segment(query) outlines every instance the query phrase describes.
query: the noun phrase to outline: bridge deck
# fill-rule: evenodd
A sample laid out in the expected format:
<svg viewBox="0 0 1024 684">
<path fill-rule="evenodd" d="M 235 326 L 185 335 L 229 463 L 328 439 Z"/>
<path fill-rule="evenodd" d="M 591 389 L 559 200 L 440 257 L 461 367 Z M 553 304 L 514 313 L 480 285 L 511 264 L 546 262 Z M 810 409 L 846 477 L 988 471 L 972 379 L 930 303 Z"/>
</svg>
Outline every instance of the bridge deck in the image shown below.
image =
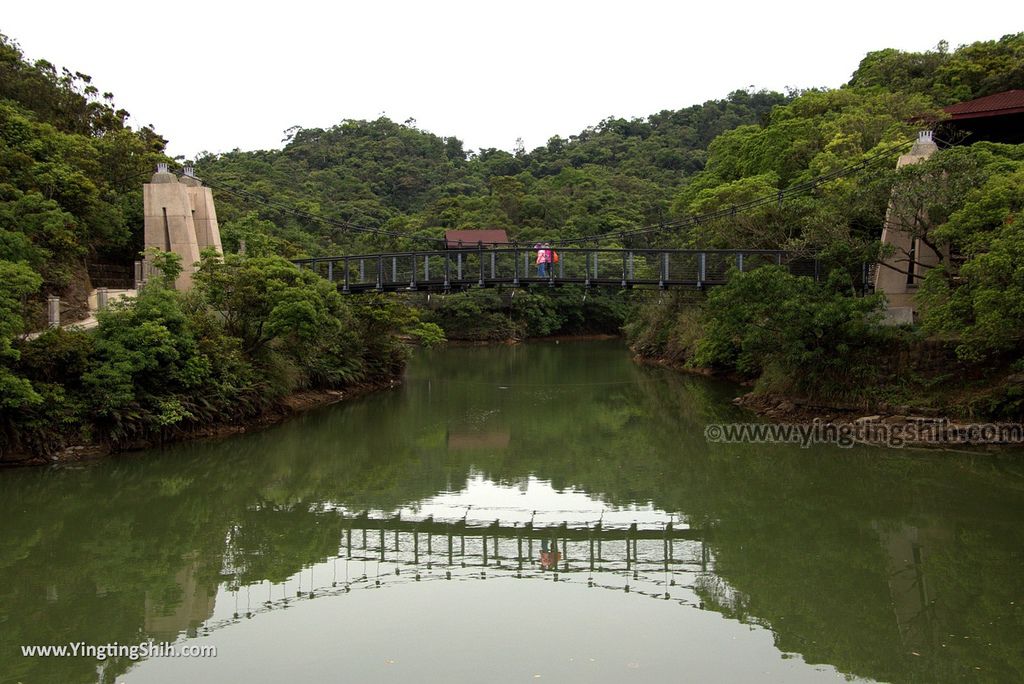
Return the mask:
<svg viewBox="0 0 1024 684">
<path fill-rule="evenodd" d="M 767 264 L 784 265 L 795 274 L 820 278 L 822 274 L 816 259 L 798 257 L 783 250 L 659 250 L 641 249 L 569 248 L 557 250 L 559 260 L 545 269 L 537 261 L 537 249 L 519 247 L 497 248 L 478 247 L 432 251 L 320 257 L 293 261 L 298 267 L 311 269 L 338 285 L 343 293 L 448 290 L 464 289 L 469 287 L 524 286 L 556 287 L 568 284 L 596 287 L 628 288 L 635 287 L 686 287 L 699 289 L 724 284 L 731 270 L 746 271 Z"/>
<path fill-rule="evenodd" d="M 552 536 L 569 540 L 613 539 L 648 540 L 678 539 L 699 540 L 704 537 L 704 531 L 670 523 L 657 528 L 643 527 L 635 523 L 627 526 L 611 526 L 598 523 L 581 525 L 565 522 L 555 525 L 526 523 L 513 525 L 496 520 L 488 525 L 475 522 L 436 520 L 432 517 L 419 520 L 398 517 L 382 518 L 371 518 L 366 513 L 356 516 L 343 516 L 343 527 L 348 530 L 357 530 L 429 534 L 438 535 L 475 536 L 532 539 L 541 539 Z"/>
</svg>

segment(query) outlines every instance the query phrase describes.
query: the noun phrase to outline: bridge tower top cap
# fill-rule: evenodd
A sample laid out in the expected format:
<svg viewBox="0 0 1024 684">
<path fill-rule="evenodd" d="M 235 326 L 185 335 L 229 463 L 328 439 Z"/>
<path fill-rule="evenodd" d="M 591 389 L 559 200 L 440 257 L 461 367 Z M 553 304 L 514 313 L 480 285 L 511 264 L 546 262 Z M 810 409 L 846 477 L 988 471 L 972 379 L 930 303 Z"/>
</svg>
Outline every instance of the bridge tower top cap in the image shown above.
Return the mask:
<svg viewBox="0 0 1024 684">
<path fill-rule="evenodd" d="M 911 149 L 906 153 L 901 155 L 897 163 L 897 168 L 910 164 L 916 163 L 927 159 L 939 149 L 933 139 L 933 132 L 930 130 L 920 130 L 917 137 Z"/>
<path fill-rule="evenodd" d="M 162 162 L 157 164 L 156 171 L 152 177 L 151 182 L 155 184 L 164 183 L 176 183 L 177 179 L 173 174 L 169 172 L 167 163 Z"/>
<path fill-rule="evenodd" d="M 191 164 L 187 164 L 183 166 L 183 174 L 181 178 L 181 182 L 187 185 L 196 187 L 202 185 L 201 181 L 195 176 L 194 166 Z"/>
</svg>

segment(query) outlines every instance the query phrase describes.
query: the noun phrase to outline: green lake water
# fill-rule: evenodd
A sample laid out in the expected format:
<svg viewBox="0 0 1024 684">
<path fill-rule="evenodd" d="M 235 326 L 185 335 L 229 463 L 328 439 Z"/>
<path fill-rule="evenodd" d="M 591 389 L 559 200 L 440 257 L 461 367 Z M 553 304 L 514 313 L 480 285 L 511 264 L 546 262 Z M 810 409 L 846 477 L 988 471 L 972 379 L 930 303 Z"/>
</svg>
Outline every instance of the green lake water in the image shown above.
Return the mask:
<svg viewBox="0 0 1024 684">
<path fill-rule="evenodd" d="M 634 365 L 621 341 L 441 349 L 416 354 L 400 389 L 315 411 L 259 433 L 126 455 L 75 468 L 0 470 L 0 681 L 5 682 L 613 682 L 1024 681 L 1024 454 L 925 452 L 894 449 L 708 444 L 705 425 L 750 419 L 729 403 L 738 390 L 731 385 Z M 150 642 L 216 646 L 216 658 L 22 656 L 21 646 Z"/>
</svg>

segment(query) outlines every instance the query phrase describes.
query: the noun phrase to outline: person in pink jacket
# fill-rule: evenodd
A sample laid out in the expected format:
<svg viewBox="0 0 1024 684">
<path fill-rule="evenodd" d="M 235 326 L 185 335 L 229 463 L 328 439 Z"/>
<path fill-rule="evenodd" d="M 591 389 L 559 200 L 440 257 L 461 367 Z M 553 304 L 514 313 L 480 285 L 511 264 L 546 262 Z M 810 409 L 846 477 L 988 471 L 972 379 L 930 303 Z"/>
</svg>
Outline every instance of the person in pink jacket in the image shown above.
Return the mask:
<svg viewBox="0 0 1024 684">
<path fill-rule="evenodd" d="M 548 270 L 553 262 L 553 252 L 549 248 L 549 243 L 538 243 L 534 246 L 537 251 L 537 256 L 536 261 L 538 269 L 538 276 L 543 278 L 549 275 Z"/>
</svg>

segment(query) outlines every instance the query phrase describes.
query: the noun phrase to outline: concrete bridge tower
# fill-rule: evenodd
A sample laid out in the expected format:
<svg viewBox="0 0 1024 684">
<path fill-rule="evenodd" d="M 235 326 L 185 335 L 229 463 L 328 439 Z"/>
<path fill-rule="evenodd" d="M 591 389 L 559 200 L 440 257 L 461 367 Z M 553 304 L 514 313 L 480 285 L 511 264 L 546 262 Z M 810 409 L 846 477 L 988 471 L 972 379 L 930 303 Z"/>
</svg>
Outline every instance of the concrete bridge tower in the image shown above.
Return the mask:
<svg viewBox="0 0 1024 684">
<path fill-rule="evenodd" d="M 908 324 L 914 321 L 915 307 L 914 296 L 921 281 L 928 271 L 940 262 L 940 255 L 896 219 L 894 203 L 899 202 L 900 197 L 893 197 L 890 202 L 882 234 L 882 242 L 895 248 L 893 255 L 880 264 L 875 274 L 875 291 L 885 293 L 888 304 L 886 314 L 887 322 L 894 324 Z M 921 131 L 911 150 L 898 159 L 897 168 L 926 161 L 938 150 L 931 131 Z"/>
<path fill-rule="evenodd" d="M 219 253 L 223 253 L 212 192 L 195 177 L 191 166 L 186 166 L 181 180 L 168 171 L 167 164 L 161 162 L 149 183 L 144 184 L 145 249 L 153 247 L 178 254 L 181 258 L 183 270 L 175 283 L 175 288 L 182 291 L 190 289 L 192 285 L 192 277 L 202 249 L 213 248 Z M 151 267 L 144 270 L 149 272 Z"/>
</svg>

